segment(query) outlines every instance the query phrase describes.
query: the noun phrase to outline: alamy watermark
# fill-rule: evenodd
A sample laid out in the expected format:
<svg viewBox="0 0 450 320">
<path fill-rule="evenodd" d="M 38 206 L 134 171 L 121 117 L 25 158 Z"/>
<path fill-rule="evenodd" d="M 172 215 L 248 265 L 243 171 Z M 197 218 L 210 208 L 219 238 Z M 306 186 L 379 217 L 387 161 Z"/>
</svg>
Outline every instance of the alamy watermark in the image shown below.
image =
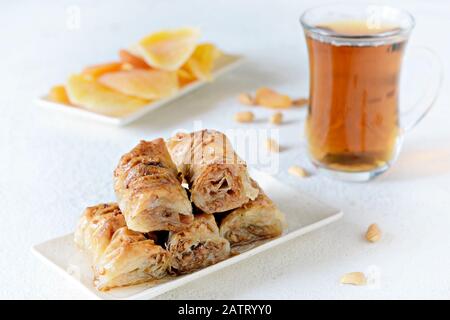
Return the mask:
<svg viewBox="0 0 450 320">
<path fill-rule="evenodd" d="M 205 160 L 205 157 L 214 158 L 216 162 L 221 161 L 227 164 L 235 164 L 244 161 L 248 166 L 257 168 L 269 174 L 278 174 L 280 167 L 280 157 L 278 152 L 270 152 L 266 147 L 267 140 L 270 139 L 278 143 L 280 136 L 280 131 L 276 128 L 230 128 L 219 131 L 224 134 L 223 140 L 217 139 L 212 143 L 206 140 L 210 135 L 202 133 L 203 126 L 201 121 L 194 121 L 193 132 L 190 137 L 192 145 L 197 145 L 196 149 L 191 150 L 192 154 L 186 157 L 184 161 L 188 161 L 194 163 L 198 163 Z M 173 131 L 173 137 L 178 133 L 189 133 L 192 131 L 181 128 Z"/>
<path fill-rule="evenodd" d="M 396 14 L 396 10 L 387 6 L 383 7 L 378 6 L 374 5 L 369 5 L 366 10 L 367 17 L 366 20 L 366 26 L 371 30 L 376 30 L 380 29 L 385 21 L 390 21 L 394 19 Z"/>
<path fill-rule="evenodd" d="M 80 7 L 75 5 L 71 5 L 66 8 L 66 25 L 67 29 L 72 31 L 75 30 L 79 30 L 81 27 L 81 11 Z"/>
</svg>

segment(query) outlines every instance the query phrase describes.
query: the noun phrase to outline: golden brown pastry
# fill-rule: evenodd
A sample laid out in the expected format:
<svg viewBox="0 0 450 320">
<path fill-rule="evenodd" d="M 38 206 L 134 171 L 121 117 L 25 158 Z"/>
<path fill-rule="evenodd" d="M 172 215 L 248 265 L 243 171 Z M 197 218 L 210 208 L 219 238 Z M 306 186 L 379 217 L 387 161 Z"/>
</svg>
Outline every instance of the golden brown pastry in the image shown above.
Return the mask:
<svg viewBox="0 0 450 320">
<path fill-rule="evenodd" d="M 220 224 L 220 234 L 230 242 L 231 246 L 242 245 L 246 245 L 256 241 L 276 237 L 282 234 L 283 229 L 286 224 L 284 215 L 267 196 L 260 188 L 258 198 L 245 204 L 240 208 L 234 210 L 224 217 Z M 256 182 L 252 183 L 257 186 Z"/>
<path fill-rule="evenodd" d="M 93 261 L 95 261 L 102 255 L 106 248 L 108 246 L 115 231 L 120 228 L 125 226 L 125 220 L 117 204 L 115 203 L 108 203 L 106 204 L 99 204 L 99 205 L 86 208 L 78 223 L 75 233 L 75 242 L 80 249 L 83 250 L 89 254 Z"/>
<path fill-rule="evenodd" d="M 165 249 L 154 243 L 153 234 L 143 234 L 129 230 L 125 224 L 125 220 L 116 203 L 108 203 L 87 208 L 80 219 L 75 234 L 75 243 L 90 257 L 94 272 L 94 283 L 99 290 L 105 290 L 119 286 L 131 285 L 161 278 L 165 276 L 170 265 L 170 255 Z"/>
<path fill-rule="evenodd" d="M 170 255 L 165 249 L 160 246 L 155 244 L 153 240 L 147 238 L 144 234 L 133 231 L 126 227 L 122 227 L 115 232 L 109 244 L 103 254 L 93 266 L 95 278 L 94 283 L 98 290 L 107 290 L 115 287 L 132 285 L 159 279 L 165 277 L 170 266 Z"/>
<path fill-rule="evenodd" d="M 185 190 L 178 179 L 178 172 L 168 153 L 165 143 L 162 139 L 156 139 L 152 141 L 142 141 L 128 153 L 123 155 L 114 173 L 114 187 L 119 206 L 124 215 L 128 227 L 132 230 L 142 232 L 148 232 L 158 230 L 167 230 L 176 231 L 184 229 L 193 222 L 192 207 Z"/>
<path fill-rule="evenodd" d="M 228 241 L 219 235 L 219 230 L 213 215 L 209 214 L 197 214 L 192 225 L 186 230 L 170 234 L 168 239 L 167 248 L 171 255 L 172 259 L 171 265 L 172 269 L 179 273 L 187 273 L 209 266 L 225 259 L 230 255 L 230 245 Z"/>
<path fill-rule="evenodd" d="M 253 187 L 251 184 L 246 165 L 237 155 L 232 147 L 230 142 L 226 136 L 220 132 L 212 130 L 203 130 L 189 134 L 183 133 L 179 133 L 167 141 L 167 145 L 172 158 L 190 187 L 192 202 L 205 213 L 213 213 L 226 211 L 240 207 L 247 202 L 256 198 L 258 194 L 258 189 Z"/>
</svg>

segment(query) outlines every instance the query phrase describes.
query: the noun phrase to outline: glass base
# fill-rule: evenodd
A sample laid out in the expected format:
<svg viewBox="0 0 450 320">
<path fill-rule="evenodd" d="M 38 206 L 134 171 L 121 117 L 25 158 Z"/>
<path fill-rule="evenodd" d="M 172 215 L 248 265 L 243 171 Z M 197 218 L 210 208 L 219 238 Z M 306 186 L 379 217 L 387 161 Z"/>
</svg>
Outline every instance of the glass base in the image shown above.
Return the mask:
<svg viewBox="0 0 450 320">
<path fill-rule="evenodd" d="M 354 172 L 338 171 L 323 167 L 319 165 L 315 164 L 319 174 L 335 179 L 344 181 L 353 182 L 366 182 L 371 180 L 383 173 L 389 168 L 388 164 L 370 171 Z"/>
</svg>

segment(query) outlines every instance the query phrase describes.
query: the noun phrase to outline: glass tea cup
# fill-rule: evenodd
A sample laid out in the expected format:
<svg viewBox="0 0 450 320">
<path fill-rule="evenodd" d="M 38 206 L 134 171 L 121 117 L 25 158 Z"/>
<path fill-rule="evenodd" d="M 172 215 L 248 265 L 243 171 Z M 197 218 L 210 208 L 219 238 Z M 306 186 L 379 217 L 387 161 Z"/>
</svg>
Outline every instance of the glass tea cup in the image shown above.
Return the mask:
<svg viewBox="0 0 450 320">
<path fill-rule="evenodd" d="M 309 157 L 320 172 L 341 180 L 356 181 L 367 181 L 386 171 L 396 159 L 400 150 L 404 134 L 417 124 L 426 114 L 434 103 L 440 88 L 442 67 L 438 58 L 430 49 L 422 47 L 413 48 L 424 57 L 422 60 L 430 74 L 427 80 L 428 86 L 417 103 L 404 111 L 399 102 L 400 77 L 403 57 L 410 34 L 415 24 L 414 19 L 408 12 L 391 7 L 374 5 L 347 5 L 342 4 L 321 6 L 309 9 L 300 17 L 307 43 L 309 59 L 310 87 L 308 115 L 306 123 L 306 132 Z"/>
</svg>

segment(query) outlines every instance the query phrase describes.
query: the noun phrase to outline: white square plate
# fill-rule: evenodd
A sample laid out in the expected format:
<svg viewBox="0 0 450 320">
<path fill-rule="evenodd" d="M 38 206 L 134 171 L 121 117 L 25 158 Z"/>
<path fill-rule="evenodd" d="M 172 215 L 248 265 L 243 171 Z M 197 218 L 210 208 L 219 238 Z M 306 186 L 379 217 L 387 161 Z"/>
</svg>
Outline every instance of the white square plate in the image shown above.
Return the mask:
<svg viewBox="0 0 450 320">
<path fill-rule="evenodd" d="M 248 258 L 258 253 L 272 248 L 289 240 L 324 226 L 342 217 L 343 213 L 339 210 L 322 203 L 317 200 L 299 192 L 268 175 L 259 171 L 252 170 L 251 175 L 261 186 L 269 196 L 285 214 L 288 225 L 287 229 L 282 236 L 268 241 L 256 247 L 219 263 L 187 275 L 181 276 L 156 284 L 146 284 L 114 289 L 104 292 L 97 291 L 93 285 L 93 276 L 88 262 L 83 255 L 75 246 L 73 242 L 73 234 L 66 235 L 37 245 L 32 248 L 35 254 L 62 274 L 68 280 L 77 282 L 91 297 L 99 299 L 149 299 L 175 288 Z"/>
<path fill-rule="evenodd" d="M 47 99 L 45 95 L 36 100 L 37 105 L 41 107 L 65 113 L 69 115 L 82 116 L 80 117 L 88 118 L 102 122 L 119 126 L 123 126 L 132 122 L 142 117 L 148 113 L 159 108 L 164 105 L 173 101 L 196 89 L 201 87 L 206 84 L 211 83 L 207 81 L 197 80 L 187 85 L 178 91 L 173 95 L 164 99 L 158 100 L 149 104 L 130 114 L 120 117 L 114 117 L 100 114 L 81 108 L 73 107 L 51 101 Z M 243 60 L 242 56 L 224 54 L 216 61 L 213 72 L 213 81 L 223 74 L 237 67 Z"/>
</svg>

